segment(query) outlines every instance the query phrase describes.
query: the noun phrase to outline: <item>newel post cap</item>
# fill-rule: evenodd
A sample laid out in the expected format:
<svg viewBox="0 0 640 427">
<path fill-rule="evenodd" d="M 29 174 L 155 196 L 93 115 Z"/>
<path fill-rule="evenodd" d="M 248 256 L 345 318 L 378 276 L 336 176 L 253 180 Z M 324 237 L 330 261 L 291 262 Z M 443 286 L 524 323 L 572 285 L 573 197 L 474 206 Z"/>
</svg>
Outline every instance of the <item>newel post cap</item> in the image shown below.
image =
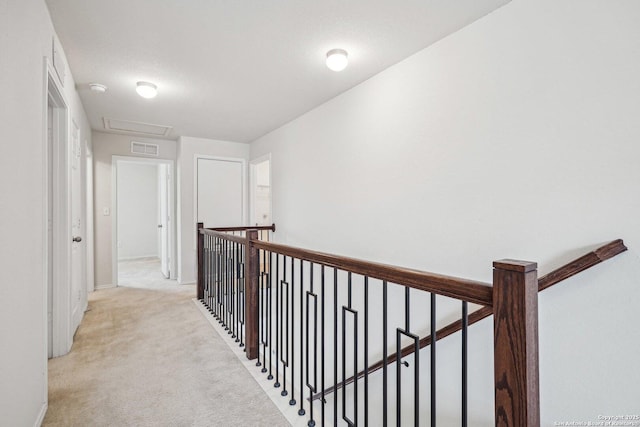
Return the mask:
<svg viewBox="0 0 640 427">
<path fill-rule="evenodd" d="M 526 273 L 537 269 L 537 263 L 535 262 L 526 261 L 509 259 L 501 259 L 503 260 L 494 261 L 492 266 L 496 269 L 499 269 L 512 271 Z"/>
</svg>

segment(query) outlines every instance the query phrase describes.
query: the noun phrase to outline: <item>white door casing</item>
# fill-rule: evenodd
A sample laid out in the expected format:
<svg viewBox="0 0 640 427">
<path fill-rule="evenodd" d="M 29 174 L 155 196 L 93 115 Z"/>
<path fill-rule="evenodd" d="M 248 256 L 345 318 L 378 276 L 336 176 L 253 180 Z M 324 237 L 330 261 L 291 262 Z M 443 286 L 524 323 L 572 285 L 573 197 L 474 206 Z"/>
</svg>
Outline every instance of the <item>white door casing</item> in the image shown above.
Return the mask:
<svg viewBox="0 0 640 427">
<path fill-rule="evenodd" d="M 112 282 L 113 286 L 118 286 L 118 246 L 117 242 L 118 238 L 118 220 L 117 216 L 118 208 L 118 187 L 117 189 L 118 164 L 122 162 L 147 163 L 161 165 L 165 165 L 167 172 L 167 209 L 168 213 L 166 217 L 167 243 L 167 252 L 166 257 L 168 261 L 167 272 L 170 279 L 175 279 L 175 267 L 176 259 L 175 236 L 176 230 L 174 217 L 175 213 L 175 185 L 173 177 L 174 177 L 174 160 L 127 156 L 112 155 L 112 197 L 110 210 L 112 219 Z"/>
<path fill-rule="evenodd" d="M 159 216 L 158 220 L 159 246 L 159 255 L 161 263 L 161 272 L 166 278 L 170 278 L 170 253 L 169 249 L 170 239 L 169 227 L 170 215 L 170 186 L 171 178 L 169 170 L 166 165 L 159 165 L 158 170 L 158 208 Z"/>
<path fill-rule="evenodd" d="M 43 283 L 46 296 L 44 309 L 45 329 L 51 332 L 45 335 L 46 342 L 45 373 L 47 356 L 55 357 L 67 354 L 72 345 L 74 329 L 72 325 L 71 290 L 71 206 L 70 202 L 71 172 L 69 142 L 69 120 L 68 107 L 63 95 L 62 86 L 49 60 L 45 56 L 44 65 L 43 121 L 44 125 L 43 140 L 45 156 L 44 161 L 43 188 L 47 199 L 44 204 L 44 239 L 43 264 L 45 265 Z"/>
</svg>

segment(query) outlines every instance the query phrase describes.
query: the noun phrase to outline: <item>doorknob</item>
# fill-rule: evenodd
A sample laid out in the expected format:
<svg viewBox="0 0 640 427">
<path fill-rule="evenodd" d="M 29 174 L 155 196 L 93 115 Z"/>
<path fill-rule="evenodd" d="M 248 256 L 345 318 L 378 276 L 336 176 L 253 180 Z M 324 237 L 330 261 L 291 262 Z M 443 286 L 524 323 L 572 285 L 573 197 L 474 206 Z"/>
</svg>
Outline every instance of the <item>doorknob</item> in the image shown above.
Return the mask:
<svg viewBox="0 0 640 427">
<path fill-rule="evenodd" d="M 162 228 L 163 227 L 162 224 L 160 224 L 156 227 L 158 228 Z"/>
<path fill-rule="evenodd" d="M 81 242 L 82 240 L 82 238 L 78 236 L 74 237 L 72 239 L 73 242 Z"/>
</svg>

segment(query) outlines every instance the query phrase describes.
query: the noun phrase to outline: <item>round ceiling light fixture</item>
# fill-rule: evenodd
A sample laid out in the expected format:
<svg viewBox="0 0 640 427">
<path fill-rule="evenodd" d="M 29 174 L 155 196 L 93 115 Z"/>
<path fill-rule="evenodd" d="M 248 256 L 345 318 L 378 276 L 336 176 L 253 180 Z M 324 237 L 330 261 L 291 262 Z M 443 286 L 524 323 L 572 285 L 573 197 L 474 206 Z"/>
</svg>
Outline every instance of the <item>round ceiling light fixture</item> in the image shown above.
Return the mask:
<svg viewBox="0 0 640 427">
<path fill-rule="evenodd" d="M 344 70 L 348 64 L 348 56 L 347 52 L 343 49 L 333 49 L 328 51 L 326 55 L 326 64 L 328 68 L 336 72 Z"/>
<path fill-rule="evenodd" d="M 140 81 L 137 82 L 136 91 L 141 97 L 149 99 L 150 98 L 154 98 L 158 93 L 157 86 L 149 82 Z"/>
<path fill-rule="evenodd" d="M 89 83 L 89 86 L 90 90 L 99 93 L 104 93 L 107 91 L 107 87 L 105 85 L 97 83 Z"/>
</svg>

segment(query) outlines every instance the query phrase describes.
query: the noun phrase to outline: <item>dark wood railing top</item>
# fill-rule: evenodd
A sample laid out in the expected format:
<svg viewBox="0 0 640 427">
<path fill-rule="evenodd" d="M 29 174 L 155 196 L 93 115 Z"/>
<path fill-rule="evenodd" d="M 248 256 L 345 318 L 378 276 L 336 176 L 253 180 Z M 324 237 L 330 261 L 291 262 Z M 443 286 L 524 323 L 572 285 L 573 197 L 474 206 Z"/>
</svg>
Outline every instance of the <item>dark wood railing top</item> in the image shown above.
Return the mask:
<svg viewBox="0 0 640 427">
<path fill-rule="evenodd" d="M 269 230 L 275 233 L 277 225 L 273 224 L 269 226 L 250 226 L 228 227 L 222 227 L 204 228 L 207 230 L 222 232 L 245 231 L 250 230 Z"/>
<path fill-rule="evenodd" d="M 269 242 L 257 241 L 251 241 L 256 248 L 276 253 L 369 277 L 461 300 L 487 306 L 492 306 L 493 297 L 491 284 L 470 280 L 377 263 L 304 249 Z"/>
<path fill-rule="evenodd" d="M 622 239 L 617 239 L 576 259 L 561 267 L 539 278 L 539 292 L 581 272 L 597 264 L 613 257 L 627 250 L 627 248 L 624 244 Z"/>
<path fill-rule="evenodd" d="M 212 230 L 214 229 L 209 229 L 201 228 L 200 231 L 201 234 L 206 235 L 217 237 L 227 240 L 235 242 L 243 245 L 247 243 L 246 237 L 242 236 L 235 236 L 226 232 L 218 231 Z"/>
</svg>

